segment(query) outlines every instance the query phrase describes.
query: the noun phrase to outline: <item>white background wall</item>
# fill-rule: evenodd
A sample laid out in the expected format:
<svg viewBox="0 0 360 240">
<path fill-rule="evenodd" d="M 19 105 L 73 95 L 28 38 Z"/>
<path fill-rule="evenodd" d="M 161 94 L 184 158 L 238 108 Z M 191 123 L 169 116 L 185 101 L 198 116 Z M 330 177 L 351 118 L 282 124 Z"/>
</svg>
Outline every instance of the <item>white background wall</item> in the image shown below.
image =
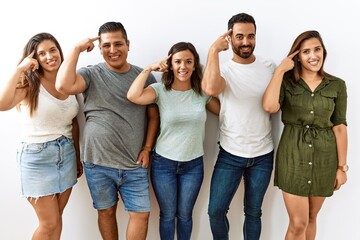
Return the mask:
<svg viewBox="0 0 360 240">
<path fill-rule="evenodd" d="M 71 46 L 84 38 L 96 36 L 100 25 L 107 21 L 121 21 L 127 30 L 130 41 L 129 62 L 143 67 L 166 56 L 168 49 L 177 41 L 190 41 L 196 46 L 203 64 L 205 64 L 208 49 L 215 39 L 226 31 L 228 18 L 240 12 L 246 12 L 254 16 L 258 27 L 255 54 L 271 58 L 278 64 L 284 58 L 296 36 L 303 31 L 313 29 L 319 30 L 322 35 L 328 51 L 328 57 L 325 68 L 328 72 L 345 79 L 348 89 L 348 123 L 349 141 L 348 162 L 350 166 L 347 184 L 326 201 L 318 219 L 318 229 L 317 240 L 360 240 L 359 226 L 360 200 L 359 182 L 360 178 L 359 148 L 358 139 L 360 139 L 359 122 L 359 81 L 357 71 L 360 65 L 359 27 L 360 18 L 358 14 L 359 6 L 358 1 L 342 1 L 310 0 L 296 1 L 280 0 L 272 1 L 264 0 L 252 1 L 230 0 L 168 1 L 164 0 L 142 1 L 121 1 L 117 0 L 99 1 L 88 0 L 51 2 L 43 0 L 34 1 L 15 0 L 2 2 L 0 8 L 1 21 L 0 54 L 0 84 L 4 83 L 9 73 L 13 70 L 21 56 L 22 49 L 29 38 L 38 32 L 47 31 L 52 33 L 59 41 L 66 55 Z M 0 112 L 0 239 L 21 240 L 30 238 L 37 224 L 37 219 L 31 206 L 26 200 L 19 197 L 19 184 L 15 151 L 20 133 L 18 113 L 14 109 L 7 112 Z M 97 214 L 93 208 L 84 175 L 75 187 L 63 217 L 63 229 L 62 240 L 94 240 L 101 239 L 97 226 Z M 207 212 L 210 177 L 217 153 L 218 119 L 210 114 L 206 125 L 205 157 L 205 179 L 194 212 L 194 220 L 193 239 L 207 240 L 211 238 Z M 282 240 L 287 227 L 288 219 L 280 191 L 271 182 L 263 204 L 263 228 L 261 240 Z M 230 207 L 230 239 L 242 239 L 242 223 L 244 219 L 242 209 L 243 186 L 241 185 Z M 158 230 L 158 207 L 153 192 L 151 192 L 152 209 L 148 235 L 149 240 L 159 239 Z M 90 53 L 82 53 L 78 66 L 96 63 L 103 60 L 97 48 Z M 118 209 L 118 222 L 121 239 L 125 239 L 127 216 L 120 202 Z M 282 126 L 279 120 L 279 115 L 274 115 L 274 137 L 277 144 Z M 230 50 L 221 54 L 221 62 L 231 57 Z M 82 113 L 78 117 L 83 121 Z"/>
</svg>

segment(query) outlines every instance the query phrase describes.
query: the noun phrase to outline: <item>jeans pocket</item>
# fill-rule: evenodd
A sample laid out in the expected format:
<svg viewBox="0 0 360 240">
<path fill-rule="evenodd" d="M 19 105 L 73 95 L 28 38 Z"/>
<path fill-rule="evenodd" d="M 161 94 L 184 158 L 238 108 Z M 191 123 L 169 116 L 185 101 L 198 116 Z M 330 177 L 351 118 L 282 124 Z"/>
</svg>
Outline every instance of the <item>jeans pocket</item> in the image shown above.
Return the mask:
<svg viewBox="0 0 360 240">
<path fill-rule="evenodd" d="M 32 154 L 39 153 L 44 149 L 44 145 L 39 143 L 33 143 L 29 144 L 24 144 L 23 148 L 23 152 L 28 154 Z"/>
<path fill-rule="evenodd" d="M 88 162 L 83 162 L 83 167 L 88 169 L 92 169 L 95 168 L 96 165 L 92 163 Z"/>
</svg>

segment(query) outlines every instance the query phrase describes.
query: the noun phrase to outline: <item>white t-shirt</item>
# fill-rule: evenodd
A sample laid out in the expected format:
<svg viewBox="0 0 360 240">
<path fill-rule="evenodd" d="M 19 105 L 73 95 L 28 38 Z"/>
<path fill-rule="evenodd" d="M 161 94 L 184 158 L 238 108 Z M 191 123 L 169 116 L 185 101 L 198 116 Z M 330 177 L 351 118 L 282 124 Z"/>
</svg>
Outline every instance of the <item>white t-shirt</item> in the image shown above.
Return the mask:
<svg viewBox="0 0 360 240">
<path fill-rule="evenodd" d="M 22 142 L 33 143 L 42 143 L 57 139 L 62 136 L 72 138 L 72 119 L 78 115 L 79 106 L 75 96 L 70 94 L 66 100 L 60 100 L 54 97 L 49 93 L 46 90 L 41 84 L 38 99 L 38 106 L 32 117 L 30 117 L 28 105 L 20 105 L 20 111 L 23 130 L 23 134 L 21 140 Z"/>
<path fill-rule="evenodd" d="M 249 158 L 260 156 L 268 153 L 273 150 L 273 142 L 271 132 L 271 126 L 270 115 L 262 109 L 262 96 L 272 76 L 276 66 L 272 61 L 264 59 L 256 56 L 256 60 L 250 64 L 240 64 L 230 60 L 221 65 L 221 74 L 226 82 L 226 86 L 223 92 L 219 96 L 221 104 L 221 108 L 219 116 L 220 130 L 220 146 L 233 155 Z"/>
</svg>

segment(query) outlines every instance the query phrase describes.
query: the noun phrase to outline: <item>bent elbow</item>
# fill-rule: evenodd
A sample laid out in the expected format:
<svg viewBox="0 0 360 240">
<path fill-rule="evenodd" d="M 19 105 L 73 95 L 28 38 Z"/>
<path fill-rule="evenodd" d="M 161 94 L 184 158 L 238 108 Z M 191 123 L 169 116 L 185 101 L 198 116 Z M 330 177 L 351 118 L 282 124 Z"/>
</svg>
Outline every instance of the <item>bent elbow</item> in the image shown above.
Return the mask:
<svg viewBox="0 0 360 240">
<path fill-rule="evenodd" d="M 127 98 L 129 101 L 134 103 L 134 96 L 133 98 L 132 94 L 127 93 Z"/>
<path fill-rule="evenodd" d="M 263 108 L 265 112 L 270 113 L 270 114 L 275 113 L 279 111 L 280 107 L 279 105 L 277 106 L 271 106 L 264 104 L 263 103 Z"/>
<path fill-rule="evenodd" d="M 203 86 L 202 90 L 203 90 L 205 94 L 212 97 L 216 97 L 218 96 L 220 92 L 219 91 L 212 88 L 206 87 Z"/>
</svg>

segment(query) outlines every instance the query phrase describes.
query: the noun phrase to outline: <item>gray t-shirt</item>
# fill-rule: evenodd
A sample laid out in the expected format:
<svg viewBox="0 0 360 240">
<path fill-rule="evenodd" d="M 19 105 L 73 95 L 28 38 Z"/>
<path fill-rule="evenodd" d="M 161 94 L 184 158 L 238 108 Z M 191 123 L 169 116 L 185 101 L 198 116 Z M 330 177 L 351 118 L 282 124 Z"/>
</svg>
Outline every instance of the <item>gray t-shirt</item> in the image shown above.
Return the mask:
<svg viewBox="0 0 360 240">
<path fill-rule="evenodd" d="M 132 65 L 129 71 L 124 73 L 120 73 L 109 70 L 105 63 L 99 63 L 99 64 L 78 69 L 78 73 L 86 80 L 86 89 L 83 93 L 84 101 L 84 111 L 86 122 L 84 127 L 82 153 L 82 161 L 89 162 L 103 166 L 120 169 L 133 169 L 140 166 L 135 162 L 141 150 L 146 132 L 147 121 L 146 112 L 146 106 L 138 105 L 131 102 L 127 99 L 127 93 L 129 88 L 134 80 L 142 70 L 142 68 Z M 154 76 L 150 75 L 145 86 L 156 82 Z"/>
</svg>

